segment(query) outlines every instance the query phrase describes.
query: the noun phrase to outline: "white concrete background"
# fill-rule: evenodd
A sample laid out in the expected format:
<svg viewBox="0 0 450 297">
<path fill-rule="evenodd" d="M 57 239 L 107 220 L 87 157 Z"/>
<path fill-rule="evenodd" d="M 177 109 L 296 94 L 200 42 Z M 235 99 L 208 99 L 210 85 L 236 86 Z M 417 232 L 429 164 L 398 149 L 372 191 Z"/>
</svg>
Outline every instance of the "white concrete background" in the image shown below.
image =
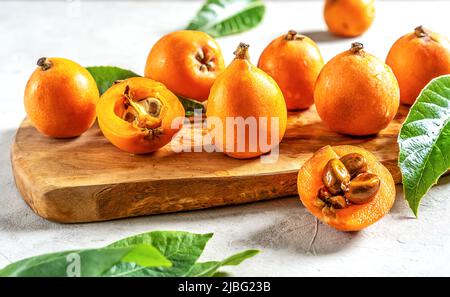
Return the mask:
<svg viewBox="0 0 450 297">
<path fill-rule="evenodd" d="M 37 58 L 43 56 L 60 56 L 72 59 L 83 65 L 117 65 L 142 73 L 148 51 L 154 42 L 164 34 L 184 27 L 200 6 L 200 2 L 51 2 L 26 1 L 2 2 L 0 6 L 0 83 L 1 91 L 0 130 L 0 267 L 28 256 L 68 249 L 102 246 L 123 237 L 151 230 L 180 230 L 215 233 L 203 256 L 203 260 L 217 259 L 247 248 L 261 248 L 261 254 L 239 266 L 223 269 L 236 276 L 266 276 L 411 275 L 450 275 L 450 178 L 446 177 L 425 197 L 420 210 L 420 218 L 415 220 L 404 199 L 400 188 L 394 208 L 383 220 L 362 232 L 354 233 L 341 233 L 319 223 L 317 236 L 314 241 L 315 220 L 295 197 L 239 206 L 174 214 L 153 216 L 99 223 L 64 225 L 48 222 L 34 214 L 22 200 L 15 187 L 10 166 L 10 145 L 17 127 L 24 116 L 22 99 L 25 83 L 34 68 Z M 262 25 L 245 34 L 218 39 L 228 63 L 238 42 L 242 40 L 251 44 L 250 53 L 255 64 L 264 46 L 275 37 L 292 28 L 308 34 L 317 41 L 326 60 L 349 47 L 352 40 L 338 40 L 328 35 L 322 17 L 322 4 L 318 2 L 284 2 L 267 2 L 267 15 Z M 421 24 L 450 37 L 448 14 L 450 7 L 449 1 L 423 1 L 403 2 L 386 1 L 377 3 L 377 17 L 369 32 L 356 40 L 363 42 L 368 51 L 384 59 L 391 44 L 403 34 Z"/>
</svg>

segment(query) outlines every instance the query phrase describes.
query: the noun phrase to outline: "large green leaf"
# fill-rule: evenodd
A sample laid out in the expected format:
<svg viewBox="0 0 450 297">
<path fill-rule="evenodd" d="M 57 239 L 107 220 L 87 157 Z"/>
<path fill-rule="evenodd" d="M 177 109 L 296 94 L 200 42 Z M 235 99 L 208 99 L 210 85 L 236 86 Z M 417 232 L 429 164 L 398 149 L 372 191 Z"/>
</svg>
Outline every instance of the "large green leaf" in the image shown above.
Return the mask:
<svg viewBox="0 0 450 297">
<path fill-rule="evenodd" d="M 0 276 L 66 276 L 70 275 L 71 264 L 78 259 L 78 275 L 85 276 L 214 276 L 220 267 L 230 265 L 238 265 L 244 260 L 255 255 L 258 251 L 250 250 L 239 253 L 220 261 L 214 261 L 201 263 L 197 262 L 212 234 L 198 234 L 175 231 L 155 231 L 141 234 L 120 240 L 104 248 L 99 249 L 79 250 L 48 254 L 30 258 L 11 264 L 0 271 Z"/>
<path fill-rule="evenodd" d="M 213 261 L 200 263 L 196 263 L 189 272 L 189 276 L 214 276 L 222 266 L 235 266 L 241 264 L 245 260 L 254 256 L 260 252 L 257 250 L 247 250 L 242 252 L 241 252 L 231 256 L 221 261 Z"/>
<path fill-rule="evenodd" d="M 424 88 L 414 104 L 411 108 L 407 118 L 402 127 L 398 138 L 398 142 L 400 147 L 399 160 L 399 164 L 402 174 L 405 197 L 414 213 L 417 217 L 420 202 L 422 198 L 437 181 L 441 175 L 445 173 L 450 167 L 450 75 L 435 78 Z"/>
<path fill-rule="evenodd" d="M 94 66 L 85 68 L 90 72 L 97 84 L 100 94 L 102 94 L 109 88 L 117 81 L 126 79 L 132 77 L 137 77 L 141 76 L 129 70 L 128 70 L 113 66 Z"/>
<path fill-rule="evenodd" d="M 143 267 L 130 263 L 120 263 L 110 270 L 110 274 L 125 276 L 187 276 L 189 271 L 196 262 L 202 253 L 207 243 L 213 234 L 196 234 L 187 232 L 175 231 L 153 231 L 126 238 L 111 244 L 110 247 L 125 247 L 140 244 L 150 244 L 160 251 L 173 265 L 169 268 L 163 267 L 153 268 Z"/>
<path fill-rule="evenodd" d="M 263 0 L 207 0 L 190 23 L 187 28 L 190 30 L 197 30 L 205 32 L 214 37 L 219 37 L 243 32 L 251 29 L 259 24 L 262 20 L 265 13 L 265 6 Z"/>
<path fill-rule="evenodd" d="M 150 245 L 146 244 L 138 244 L 138 245 L 116 248 L 112 247 L 96 249 L 77 250 L 54 253 L 28 258 L 11 264 L 0 270 L 0 276 L 48 276 L 52 277 L 77 276 L 104 276 L 107 272 L 111 277 L 110 269 L 119 263 L 127 262 L 138 263 L 132 265 L 153 266 L 170 266 L 171 264 L 157 249 Z"/>
</svg>

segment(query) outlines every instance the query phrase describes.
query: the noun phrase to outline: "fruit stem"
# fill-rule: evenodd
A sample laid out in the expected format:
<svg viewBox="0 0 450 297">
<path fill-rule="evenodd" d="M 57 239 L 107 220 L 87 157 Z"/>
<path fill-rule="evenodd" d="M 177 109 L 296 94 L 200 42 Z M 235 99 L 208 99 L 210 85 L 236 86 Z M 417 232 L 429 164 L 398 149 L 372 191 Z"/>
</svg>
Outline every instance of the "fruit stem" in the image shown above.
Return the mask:
<svg viewBox="0 0 450 297">
<path fill-rule="evenodd" d="M 293 30 L 289 30 L 285 37 L 285 40 L 289 41 L 294 40 L 303 40 L 304 37 L 298 34 L 297 31 Z"/>
<path fill-rule="evenodd" d="M 235 52 L 234 51 L 235 59 L 243 59 L 250 60 L 248 52 L 249 45 L 241 42 L 238 46 Z"/>
<path fill-rule="evenodd" d="M 355 43 L 352 43 L 350 51 L 355 54 L 359 54 L 365 52 L 363 51 L 364 47 L 363 44 L 358 42 L 353 42 Z"/>
<path fill-rule="evenodd" d="M 38 59 L 37 64 L 44 72 L 52 67 L 52 63 L 51 62 L 48 58 L 44 57 L 42 57 Z"/>
<path fill-rule="evenodd" d="M 428 30 L 427 30 L 421 25 L 417 27 L 414 30 L 415 35 L 420 38 L 423 37 L 425 37 L 429 35 Z"/>
</svg>

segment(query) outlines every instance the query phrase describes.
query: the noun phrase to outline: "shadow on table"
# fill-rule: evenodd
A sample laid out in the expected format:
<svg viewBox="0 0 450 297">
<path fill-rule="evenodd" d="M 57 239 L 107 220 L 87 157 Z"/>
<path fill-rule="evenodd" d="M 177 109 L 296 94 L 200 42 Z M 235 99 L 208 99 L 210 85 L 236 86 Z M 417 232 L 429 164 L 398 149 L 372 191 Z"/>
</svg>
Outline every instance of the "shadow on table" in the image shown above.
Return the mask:
<svg viewBox="0 0 450 297">
<path fill-rule="evenodd" d="M 297 210 L 296 213 L 290 215 L 284 219 L 277 222 L 271 226 L 256 233 L 251 236 L 250 241 L 264 248 L 293 250 L 299 253 L 308 255 L 330 254 L 335 253 L 343 249 L 350 243 L 358 238 L 358 232 L 340 232 L 320 222 L 303 207 L 296 205 Z"/>
<path fill-rule="evenodd" d="M 326 30 L 312 30 L 310 31 L 299 31 L 299 34 L 305 35 L 312 39 L 314 41 L 318 43 L 325 43 L 344 39 L 333 35 Z"/>
<path fill-rule="evenodd" d="M 312 255 L 337 253 L 340 250 L 345 249 L 347 245 L 359 238 L 358 232 L 341 232 L 319 222 L 302 205 L 297 196 L 289 197 L 251 203 L 242 205 L 221 207 L 216 208 L 205 211 L 199 211 L 204 219 L 210 217 L 216 220 L 224 219 L 244 215 L 242 220 L 246 221 L 246 216 L 252 216 L 256 214 L 261 217 L 261 229 L 254 231 L 248 233 L 248 238 L 241 240 L 237 240 L 238 244 L 249 246 L 272 249 L 283 249 L 292 250 L 299 253 Z M 197 211 L 191 212 L 180 213 L 176 216 L 176 220 L 191 220 Z M 265 217 L 269 218 L 274 217 L 279 217 L 270 224 L 264 222 Z M 249 220 L 255 220 L 250 217 Z"/>
</svg>

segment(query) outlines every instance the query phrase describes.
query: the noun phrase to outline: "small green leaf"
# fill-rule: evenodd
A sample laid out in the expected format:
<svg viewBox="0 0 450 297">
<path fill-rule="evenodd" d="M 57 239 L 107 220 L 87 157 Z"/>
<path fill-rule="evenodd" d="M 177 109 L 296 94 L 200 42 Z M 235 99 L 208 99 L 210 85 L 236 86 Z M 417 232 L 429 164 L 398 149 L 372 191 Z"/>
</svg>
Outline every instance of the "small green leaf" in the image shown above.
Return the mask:
<svg viewBox="0 0 450 297">
<path fill-rule="evenodd" d="M 399 165 L 402 175 L 405 198 L 408 202 L 410 207 L 416 216 L 418 215 L 418 210 L 421 199 L 445 172 L 449 170 L 450 164 L 450 75 L 446 75 L 432 80 L 422 91 L 414 104 L 411 108 L 407 118 L 402 127 L 398 138 L 398 142 L 400 147 L 399 158 Z"/>
<path fill-rule="evenodd" d="M 204 105 L 200 102 L 197 101 L 193 99 L 187 98 L 182 96 L 178 96 L 179 99 L 183 106 L 185 110 L 185 116 L 187 117 L 194 116 L 194 111 L 196 110 L 200 110 L 203 114 L 206 110 L 206 109 Z"/>
<path fill-rule="evenodd" d="M 222 266 L 237 266 L 245 260 L 254 256 L 259 253 L 259 250 L 247 250 L 242 252 L 241 252 L 231 256 L 221 261 L 213 261 L 200 263 L 196 263 L 193 267 L 189 273 L 189 276 L 214 276 Z"/>
<path fill-rule="evenodd" d="M 113 267 L 123 261 L 130 261 L 148 266 L 170 266 L 171 263 L 155 249 L 151 246 L 147 245 L 136 245 L 127 247 L 115 248 L 108 248 L 92 249 L 68 251 L 42 255 L 25 259 L 11 264 L 0 270 L 0 276 L 26 276 L 24 277 L 37 276 L 61 277 L 68 276 L 103 276 Z"/>
<path fill-rule="evenodd" d="M 207 243 L 213 234 L 199 234 L 177 231 L 153 231 L 126 238 L 111 244 L 110 247 L 125 247 L 138 244 L 150 244 L 160 251 L 173 265 L 169 268 L 161 267 L 155 268 L 137 267 L 136 265 L 128 263 L 118 263 L 111 271 L 115 274 L 130 276 L 186 276 L 190 270 L 202 253 Z"/>
<path fill-rule="evenodd" d="M 219 261 L 211 261 L 207 262 L 204 262 L 196 263 L 189 272 L 188 276 L 193 277 L 197 277 L 210 276 L 214 275 L 214 272 L 218 270 L 221 266 L 221 262 Z"/>
<path fill-rule="evenodd" d="M 207 0 L 190 23 L 187 28 L 189 30 L 197 30 L 205 32 L 214 37 L 220 37 L 240 33 L 251 29 L 259 24 L 262 20 L 265 13 L 265 6 L 263 0 Z"/>
<path fill-rule="evenodd" d="M 225 259 L 221 262 L 222 264 L 222 266 L 234 266 L 238 265 L 244 261 L 245 260 L 254 256 L 259 253 L 259 250 L 247 250 L 233 255 Z"/>
<path fill-rule="evenodd" d="M 93 77 L 97 84 L 100 94 L 102 94 L 109 88 L 113 85 L 115 81 L 119 80 L 123 80 L 132 77 L 138 77 L 141 76 L 129 70 L 126 70 L 118 67 L 110 66 L 95 66 L 91 67 L 85 67 L 90 73 Z"/>
</svg>

